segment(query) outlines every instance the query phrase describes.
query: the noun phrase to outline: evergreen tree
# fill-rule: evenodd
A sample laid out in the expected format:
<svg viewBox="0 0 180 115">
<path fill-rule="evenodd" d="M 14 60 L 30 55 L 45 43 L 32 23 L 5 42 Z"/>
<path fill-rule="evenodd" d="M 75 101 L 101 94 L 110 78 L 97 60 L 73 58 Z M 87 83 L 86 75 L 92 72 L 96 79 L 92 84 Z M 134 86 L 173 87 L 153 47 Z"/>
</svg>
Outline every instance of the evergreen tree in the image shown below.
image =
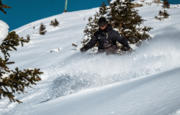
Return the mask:
<svg viewBox="0 0 180 115">
<path fill-rule="evenodd" d="M 93 37 L 91 36 L 98 30 L 98 26 L 97 22 L 98 24 L 98 19 L 103 16 L 103 17 L 107 17 L 106 16 L 108 13 L 108 9 L 109 9 L 104 2 L 103 2 L 100 8 L 99 7 L 99 12 L 96 12 L 94 16 L 93 17 L 89 17 L 88 22 L 88 24 L 86 26 L 84 32 L 86 37 L 87 35 L 88 39 L 89 37 Z"/>
<path fill-rule="evenodd" d="M 169 15 L 166 9 L 170 8 L 170 4 L 169 4 L 168 0 L 164 0 L 163 2 L 163 6 L 161 6 L 165 9 L 163 10 L 164 11 L 160 10 L 158 16 L 155 16 L 156 19 L 161 20 L 169 17 Z"/>
<path fill-rule="evenodd" d="M 41 35 L 45 35 L 46 31 L 47 33 L 45 25 L 42 23 L 41 24 L 39 30 L 39 34 Z"/>
<path fill-rule="evenodd" d="M 55 19 L 51 21 L 50 24 L 50 25 L 55 27 L 59 25 L 59 21 L 58 23 L 57 19 Z"/>
<path fill-rule="evenodd" d="M 30 36 L 27 36 L 27 39 L 22 38 L 24 37 L 18 37 L 20 36 L 16 34 L 16 32 L 12 31 L 14 32 L 10 32 L 0 45 L 0 99 L 6 97 L 12 102 L 18 102 L 20 103 L 21 101 L 15 98 L 15 94 L 18 93 L 23 93 L 25 89 L 26 88 L 36 84 L 36 82 L 40 81 L 40 75 L 43 73 L 39 70 L 41 69 L 28 69 L 20 70 L 17 66 L 15 69 L 11 69 L 8 67 L 16 62 L 10 61 L 10 51 L 18 50 L 15 48 L 19 46 L 19 45 L 23 46 L 24 43 L 28 43 L 30 40 Z M 5 13 L 7 13 L 1 8 L 5 8 L 7 6 L 2 6 L 2 4 L 1 0 L 0 1 L 0 10 Z"/>
<path fill-rule="evenodd" d="M 155 3 L 160 3 L 162 1 L 158 0 L 154 0 Z"/>
<path fill-rule="evenodd" d="M 163 0 L 163 8 L 170 8 L 170 4 L 169 4 L 168 0 Z"/>
<path fill-rule="evenodd" d="M 114 28 L 118 30 L 120 34 L 127 38 L 130 43 L 134 44 L 138 44 L 142 42 L 142 40 L 145 40 L 150 38 L 150 35 L 147 33 L 149 32 L 151 28 L 150 27 L 142 26 L 142 22 L 144 21 L 138 14 L 137 10 L 134 9 L 135 6 L 132 2 L 131 4 L 131 0 L 126 0 L 122 1 L 118 0 L 116 0 L 113 2 L 109 4 L 111 5 L 107 6 L 103 3 L 104 4 L 100 7 L 99 12 L 97 12 L 94 16 L 89 18 L 89 22 L 86 27 L 84 31 L 86 37 L 89 38 L 91 37 L 98 28 L 97 22 L 100 17 L 102 17 L 102 16 L 107 18 L 109 22 L 113 27 Z"/>
<path fill-rule="evenodd" d="M 156 19 L 161 20 L 169 17 L 169 13 L 168 15 L 167 10 L 163 10 L 162 12 L 160 9 L 158 16 L 155 16 Z"/>
<path fill-rule="evenodd" d="M 6 14 L 6 10 L 5 12 L 4 8 L 12 8 L 2 3 L 2 0 L 0 0 L 0 11 L 1 11 L 5 14 Z"/>
<path fill-rule="evenodd" d="M 3 97 L 8 97 L 11 102 L 22 102 L 15 98 L 15 94 L 18 93 L 23 93 L 26 87 L 33 85 L 37 84 L 35 83 L 41 80 L 39 75 L 40 75 L 43 73 L 39 70 L 41 69 L 28 69 L 20 70 L 17 66 L 15 69 L 11 69 L 10 70 L 9 65 L 16 63 L 11 61 L 10 60 L 10 51 L 18 50 L 15 48 L 20 45 L 24 46 L 23 45 L 24 43 L 28 43 L 30 39 L 29 36 L 25 39 L 21 37 L 20 37 L 13 31 L 14 32 L 10 32 L 6 38 L 5 38 L 0 46 L 0 99 Z"/>
</svg>

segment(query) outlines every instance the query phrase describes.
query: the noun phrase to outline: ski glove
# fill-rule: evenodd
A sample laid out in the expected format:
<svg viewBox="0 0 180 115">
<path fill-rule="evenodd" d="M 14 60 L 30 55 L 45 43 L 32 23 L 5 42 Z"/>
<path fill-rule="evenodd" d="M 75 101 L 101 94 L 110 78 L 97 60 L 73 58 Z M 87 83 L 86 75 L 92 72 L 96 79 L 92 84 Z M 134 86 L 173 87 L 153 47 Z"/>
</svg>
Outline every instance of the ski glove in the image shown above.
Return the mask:
<svg viewBox="0 0 180 115">
<path fill-rule="evenodd" d="M 125 46 L 124 46 L 120 49 L 123 51 L 128 51 L 132 48 Z"/>
<path fill-rule="evenodd" d="M 83 47 L 79 50 L 82 52 L 88 51 L 86 49 L 86 48 Z"/>
</svg>

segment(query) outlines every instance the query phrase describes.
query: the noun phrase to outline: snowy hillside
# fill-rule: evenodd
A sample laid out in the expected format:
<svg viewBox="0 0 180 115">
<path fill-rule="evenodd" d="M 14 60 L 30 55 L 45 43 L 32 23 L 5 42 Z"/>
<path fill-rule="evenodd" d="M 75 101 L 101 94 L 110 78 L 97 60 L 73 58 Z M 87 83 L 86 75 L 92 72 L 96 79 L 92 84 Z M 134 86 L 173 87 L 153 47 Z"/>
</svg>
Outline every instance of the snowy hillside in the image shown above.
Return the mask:
<svg viewBox="0 0 180 115">
<path fill-rule="evenodd" d="M 28 33 L 31 37 L 31 41 L 22 48 L 18 48 L 18 52 L 12 52 L 12 58 L 16 63 L 14 67 L 27 68 L 31 68 L 35 67 L 40 68 L 45 73 L 41 76 L 42 80 L 38 85 L 28 89 L 26 93 L 22 95 L 17 95 L 18 99 L 22 100 L 24 104 L 10 103 L 8 99 L 4 99 L 0 101 L 0 115 L 73 115 L 179 115 L 180 103 L 180 60 L 179 62 L 180 56 L 180 20 L 180 7 L 177 5 L 172 6 L 168 11 L 171 16 L 167 19 L 159 21 L 154 18 L 158 13 L 161 8 L 161 4 L 147 4 L 145 2 L 143 7 L 138 8 L 140 15 L 146 20 L 143 24 L 154 28 L 150 32 L 152 39 L 145 42 L 131 54 L 119 56 L 118 55 L 94 54 L 90 51 L 86 53 L 81 54 L 78 49 L 79 48 L 83 37 L 83 30 L 88 21 L 88 17 L 93 15 L 98 9 L 93 9 L 74 12 L 65 13 L 31 23 L 17 29 L 16 32 L 20 35 L 25 37 Z M 41 22 L 46 25 L 47 33 L 43 36 L 38 33 Z M 55 28 L 49 25 L 51 20 L 56 19 L 60 22 L 59 26 Z M 78 48 L 73 47 L 72 43 L 78 44 Z"/>
</svg>

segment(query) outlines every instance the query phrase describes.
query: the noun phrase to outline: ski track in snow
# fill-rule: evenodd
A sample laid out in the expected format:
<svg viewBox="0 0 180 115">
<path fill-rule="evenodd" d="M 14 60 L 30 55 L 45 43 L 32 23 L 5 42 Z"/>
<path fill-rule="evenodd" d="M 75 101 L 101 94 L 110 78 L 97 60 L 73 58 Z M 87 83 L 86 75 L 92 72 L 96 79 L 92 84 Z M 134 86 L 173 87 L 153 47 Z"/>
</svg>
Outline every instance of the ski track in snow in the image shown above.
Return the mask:
<svg viewBox="0 0 180 115">
<path fill-rule="evenodd" d="M 180 73 L 180 68 L 175 69 L 171 70 L 151 76 L 129 81 L 124 83 L 118 83 L 114 85 L 97 89 L 88 90 L 84 92 L 63 98 L 54 100 L 43 104 L 38 104 L 32 107 L 33 111 L 28 112 L 27 115 L 49 115 L 51 112 L 55 115 L 60 115 L 58 114 L 67 115 L 112 115 L 110 114 L 116 115 L 120 115 L 118 114 L 125 115 L 167 115 L 167 113 L 171 113 L 175 111 L 179 108 L 180 104 L 180 95 L 179 90 L 180 92 L 180 87 L 179 83 L 180 77 L 178 76 Z M 20 115 L 22 114 L 17 112 Z"/>
<path fill-rule="evenodd" d="M 178 74 L 179 76 L 180 58 L 180 40 L 179 38 L 180 24 L 178 20 L 180 17 L 180 8 L 175 8 L 169 9 L 170 18 L 160 21 L 153 19 L 158 13 L 161 6 L 159 5 L 154 4 L 139 8 L 139 12 L 146 21 L 143 23 L 154 28 L 150 33 L 153 38 L 150 40 L 145 42 L 131 54 L 119 56 L 119 55 L 94 54 L 90 51 L 82 54 L 72 46 L 72 42 L 78 44 L 79 49 L 83 36 L 83 30 L 87 22 L 89 16 L 93 15 L 97 9 L 86 10 L 61 14 L 59 15 L 37 21 L 24 26 L 15 31 L 22 36 L 26 36 L 28 33 L 31 37 L 31 42 L 27 44 L 22 48 L 18 48 L 18 52 L 12 52 L 12 58 L 16 63 L 12 68 L 17 66 L 21 68 L 30 68 L 39 67 L 45 73 L 42 76 L 42 81 L 36 86 L 27 90 L 29 92 L 22 95 L 18 95 L 18 99 L 22 100 L 24 103 L 19 105 L 15 103 L 11 103 L 6 99 L 0 102 L 0 115 L 26 115 L 26 111 L 28 115 L 32 115 L 31 112 L 37 111 L 43 114 L 50 114 L 47 110 L 54 112 L 53 115 L 59 115 L 55 110 L 57 107 L 62 111 L 62 115 L 118 115 L 122 112 L 122 115 L 167 115 L 171 114 L 175 115 L 179 115 L 180 102 L 178 101 L 180 94 L 179 95 Z M 47 31 L 46 36 L 40 36 L 38 33 L 39 26 L 42 22 L 46 25 Z M 54 19 L 56 17 L 61 24 L 56 28 L 49 26 L 50 20 Z M 93 100 L 97 95 L 97 99 L 91 102 L 86 100 Z M 51 109 L 47 109 L 48 105 L 52 105 Z M 82 106 L 73 107 L 78 104 L 82 104 Z M 128 82 L 124 85 L 121 85 L 122 82 Z M 95 89 L 100 87 L 100 91 Z M 73 111 L 68 111 L 68 107 Z M 170 76 L 174 76 L 172 80 Z M 175 93 L 176 97 L 172 97 Z M 93 107 L 90 109 L 86 109 L 89 107 Z M 30 107 L 33 111 L 29 111 Z M 144 86 L 148 89 L 143 89 Z M 45 113 L 41 111 L 46 110 Z M 58 106 L 57 105 L 56 101 L 58 101 Z M 106 100 L 108 102 L 102 102 Z M 82 99 L 83 101 L 78 101 Z"/>
</svg>

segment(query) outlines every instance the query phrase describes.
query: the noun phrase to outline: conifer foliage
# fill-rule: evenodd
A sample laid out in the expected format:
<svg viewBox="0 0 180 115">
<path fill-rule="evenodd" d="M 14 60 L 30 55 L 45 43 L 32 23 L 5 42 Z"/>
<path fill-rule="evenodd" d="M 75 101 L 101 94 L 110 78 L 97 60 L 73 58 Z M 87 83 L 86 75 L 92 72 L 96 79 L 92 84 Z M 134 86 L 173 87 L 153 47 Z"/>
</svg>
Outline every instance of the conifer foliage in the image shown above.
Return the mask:
<svg viewBox="0 0 180 115">
<path fill-rule="evenodd" d="M 91 37 L 98 28 L 97 22 L 98 20 L 101 16 L 106 17 L 111 25 L 117 30 L 118 30 L 121 35 L 128 39 L 128 41 L 132 44 L 137 44 L 142 42 L 142 40 L 145 40 L 150 38 L 150 35 L 147 33 L 152 29 L 149 27 L 143 26 L 142 24 L 144 20 L 142 18 L 134 8 L 134 4 L 130 1 L 132 0 L 115 0 L 115 1 L 109 4 L 109 6 L 106 6 L 105 3 L 103 3 L 99 10 L 94 16 L 89 18 L 89 22 L 86 27 L 84 31 L 85 35 L 87 38 Z M 82 43 L 87 42 L 84 39 Z"/>
<path fill-rule="evenodd" d="M 51 21 L 50 24 L 50 25 L 55 27 L 59 25 L 59 21 L 58 23 L 57 19 L 55 19 Z"/>
<path fill-rule="evenodd" d="M 8 67 L 16 62 L 10 61 L 10 51 L 16 51 L 18 46 L 20 45 L 23 46 L 25 42 L 26 43 L 28 43 L 30 41 L 30 37 L 28 34 L 27 39 L 22 38 L 24 37 L 19 37 L 19 35 L 15 34 L 17 33 L 13 31 L 13 32 L 8 33 L 7 37 L 4 39 L 0 45 L 0 99 L 4 98 L 2 97 L 6 97 L 12 102 L 16 102 L 20 103 L 21 101 L 15 98 L 15 94 L 18 93 L 23 93 L 25 90 L 25 88 L 29 87 L 36 84 L 36 82 L 40 81 L 41 80 L 40 75 L 44 73 L 40 71 L 41 70 L 36 68 L 34 69 L 28 69 L 20 70 L 17 66 L 15 69 L 11 69 Z M 0 1 L 0 10 L 5 13 L 1 8 L 3 8 L 2 5 L 1 0 Z"/>
<path fill-rule="evenodd" d="M 168 0 L 163 0 L 163 8 L 170 8 L 170 4 L 169 4 Z"/>
<path fill-rule="evenodd" d="M 162 1 L 158 0 L 154 0 L 155 3 L 160 3 Z"/>
<path fill-rule="evenodd" d="M 30 39 L 29 35 L 26 40 L 15 33 L 17 32 L 12 31 L 14 32 L 10 32 L 7 37 L 3 40 L 2 44 L 0 44 L 0 99 L 3 97 L 8 97 L 11 102 L 20 102 L 19 100 L 15 98 L 15 94 L 18 93 L 23 93 L 26 87 L 37 84 L 35 83 L 39 81 L 40 81 L 40 75 L 43 73 L 39 70 L 41 69 L 28 69 L 20 70 L 17 66 L 15 69 L 11 69 L 8 67 L 16 62 L 14 62 L 10 61 L 10 51 L 18 50 L 15 48 L 20 45 L 24 46 L 23 45 L 24 43 L 28 43 Z"/>
<path fill-rule="evenodd" d="M 162 8 L 165 10 L 160 10 L 158 16 L 155 16 L 155 19 L 161 20 L 165 19 L 169 17 L 169 15 L 166 9 L 169 9 L 170 8 L 170 4 L 169 4 L 168 0 L 164 0 L 163 3 Z"/>
<path fill-rule="evenodd" d="M 40 24 L 39 33 L 41 35 L 45 35 L 46 31 L 47 33 L 45 25 L 42 23 Z"/>
<path fill-rule="evenodd" d="M 89 21 L 85 28 L 84 32 L 85 36 L 90 37 L 92 37 L 95 31 L 96 32 L 98 30 L 98 26 L 97 22 L 98 24 L 98 19 L 103 16 L 104 16 L 105 18 L 108 13 L 109 7 L 108 8 L 104 2 L 103 2 L 100 8 L 99 7 L 99 11 L 95 13 L 96 14 L 92 17 L 89 17 L 88 21 Z M 88 41 L 89 40 L 84 40 L 84 42 Z"/>
<path fill-rule="evenodd" d="M 169 17 L 169 13 L 168 15 L 167 10 L 162 10 L 164 11 L 160 10 L 158 16 L 155 16 L 156 19 L 161 20 Z"/>
<path fill-rule="evenodd" d="M 2 0 L 0 0 L 0 11 L 1 11 L 5 14 L 6 14 L 6 10 L 5 12 L 4 8 L 11 8 L 11 7 L 6 5 L 2 3 Z"/>
</svg>

